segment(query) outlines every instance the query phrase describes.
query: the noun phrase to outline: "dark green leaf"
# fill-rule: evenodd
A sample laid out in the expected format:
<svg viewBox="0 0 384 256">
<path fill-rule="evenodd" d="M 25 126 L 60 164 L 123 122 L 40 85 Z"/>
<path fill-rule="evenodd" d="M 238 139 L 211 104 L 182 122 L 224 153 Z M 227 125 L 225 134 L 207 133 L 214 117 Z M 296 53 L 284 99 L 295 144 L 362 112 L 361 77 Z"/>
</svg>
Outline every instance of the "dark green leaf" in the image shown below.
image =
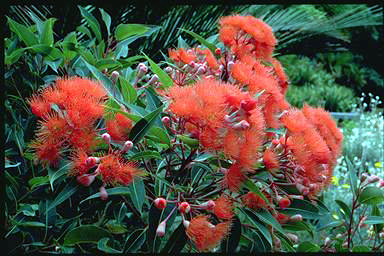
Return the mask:
<svg viewBox="0 0 384 256">
<path fill-rule="evenodd" d="M 136 230 L 128 236 L 124 247 L 128 246 L 124 251 L 124 253 L 134 253 L 141 248 L 141 247 L 144 243 L 146 239 L 146 229 L 142 230 Z"/>
<path fill-rule="evenodd" d="M 233 217 L 231 224 L 231 229 L 229 233 L 229 235 L 221 244 L 221 251 L 227 254 L 227 253 L 231 253 L 235 252 L 240 240 L 241 234 L 241 224 L 240 219 L 236 216 Z"/>
<path fill-rule="evenodd" d="M 108 253 L 122 253 L 122 251 L 117 250 L 107 245 L 107 244 L 110 239 L 111 238 L 106 237 L 104 238 L 103 238 L 98 241 L 97 248 L 101 251 Z"/>
<path fill-rule="evenodd" d="M 125 77 L 119 76 L 118 80 L 119 86 L 121 89 L 124 100 L 128 103 L 131 104 L 135 102 L 137 97 L 137 93 L 136 89 L 124 78 Z"/>
<path fill-rule="evenodd" d="M 53 208 L 59 205 L 70 197 L 78 190 L 79 186 L 79 184 L 74 184 L 74 182 L 69 182 L 64 188 L 57 196 L 54 200 L 49 206 L 47 210 L 48 211 Z"/>
<path fill-rule="evenodd" d="M 148 31 L 150 29 L 146 26 L 141 24 L 119 24 L 116 28 L 115 32 L 115 36 L 118 41 L 120 41 L 125 39 L 131 36 L 136 35 L 141 35 Z"/>
<path fill-rule="evenodd" d="M 165 130 L 161 128 L 156 126 L 152 126 L 149 131 L 150 134 L 157 137 L 159 140 L 159 142 L 164 144 L 168 145 L 169 148 L 170 146 L 170 139 L 168 134 Z"/>
<path fill-rule="evenodd" d="M 47 176 L 43 176 L 39 177 L 35 177 L 29 180 L 28 183 L 31 188 L 32 191 L 35 187 L 47 184 L 49 183 L 49 177 Z"/>
<path fill-rule="evenodd" d="M 381 189 L 377 187 L 371 187 L 373 186 L 369 187 L 366 187 L 362 192 L 358 198 L 358 202 L 362 203 L 363 204 L 367 204 L 374 205 L 382 203 L 384 200 L 384 191 Z"/>
<path fill-rule="evenodd" d="M 144 183 L 142 179 L 134 179 L 132 183 L 129 186 L 131 201 L 132 199 L 133 204 L 137 210 L 141 213 L 142 213 L 142 207 L 144 203 L 145 199 L 145 188 Z"/>
<path fill-rule="evenodd" d="M 100 239 L 108 237 L 108 238 L 112 238 L 111 234 L 107 231 L 106 230 L 94 225 L 83 225 L 71 230 L 65 235 L 63 244 L 67 246 L 69 245 L 73 245 L 83 243 L 93 243 L 97 244 Z"/>
<path fill-rule="evenodd" d="M 286 214 L 293 216 L 293 215 L 300 214 L 304 217 L 302 218 L 311 219 L 317 219 L 321 216 L 319 214 L 311 211 L 300 209 L 287 208 L 282 210 L 279 212 Z"/>
<path fill-rule="evenodd" d="M 357 187 L 357 176 L 356 171 L 349 159 L 347 156 L 346 159 L 348 170 L 349 179 L 351 188 L 354 195 L 356 195 Z"/>
<path fill-rule="evenodd" d="M 338 220 L 336 221 L 334 221 L 330 222 L 323 226 L 317 228 L 317 230 L 320 230 L 318 231 L 331 227 L 335 227 L 340 226 L 345 222 Z"/>
<path fill-rule="evenodd" d="M 27 221 L 25 222 L 17 222 L 16 224 L 17 226 L 30 227 L 38 227 L 43 228 L 47 226 L 43 223 L 34 221 Z"/>
<path fill-rule="evenodd" d="M 95 35 L 99 43 L 100 42 L 102 41 L 100 26 L 96 18 L 89 12 L 84 8 L 80 6 L 77 7 L 80 9 L 81 14 L 85 19 L 87 23 L 88 24 Z"/>
<path fill-rule="evenodd" d="M 114 188 L 106 189 L 107 192 L 109 196 L 114 195 L 129 195 L 131 192 L 129 188 L 127 187 L 116 187 Z M 80 202 L 80 204 L 81 204 L 86 201 L 92 199 L 101 197 L 100 196 L 100 192 L 98 192 L 88 197 Z"/>
<path fill-rule="evenodd" d="M 292 231 L 306 231 L 314 238 L 313 227 L 309 226 L 311 225 L 303 221 L 302 221 L 300 222 L 285 224 L 281 227 L 285 230 Z"/>
<path fill-rule="evenodd" d="M 204 39 L 204 38 L 197 34 L 191 31 L 184 29 L 179 29 L 187 33 L 192 36 L 196 39 L 203 45 L 207 47 L 212 53 L 213 54 L 215 55 L 216 46 L 210 43 Z"/>
<path fill-rule="evenodd" d="M 154 159 L 154 158 L 158 159 L 162 159 L 162 158 L 159 152 L 155 151 L 147 150 L 146 151 L 142 151 L 129 157 L 129 159 L 133 161 L 137 160 L 141 160 L 142 158 L 147 159 Z"/>
<path fill-rule="evenodd" d="M 102 9 L 100 7 L 99 10 L 102 16 L 102 18 L 106 26 L 108 34 L 108 38 L 110 35 L 111 19 L 110 15 Z"/>
<path fill-rule="evenodd" d="M 303 241 L 305 242 L 300 243 L 297 249 L 298 252 L 318 252 L 320 251 L 320 247 L 316 244 L 308 241 Z"/>
<path fill-rule="evenodd" d="M 89 29 L 83 25 L 79 26 L 75 29 L 78 31 L 85 34 L 90 38 L 92 38 L 92 35 Z"/>
<path fill-rule="evenodd" d="M 176 136 L 178 139 L 186 144 L 191 147 L 194 148 L 198 147 L 199 143 L 199 140 L 191 138 L 187 136 L 181 135 L 176 135 Z"/>
<path fill-rule="evenodd" d="M 352 252 L 371 252 L 371 248 L 369 246 L 363 245 L 357 245 L 352 248 Z"/>
<path fill-rule="evenodd" d="M 378 216 L 370 216 L 365 220 L 364 224 L 365 223 L 368 225 L 380 224 L 384 224 L 384 217 Z"/>
<path fill-rule="evenodd" d="M 247 209 L 241 209 L 241 210 L 245 215 L 246 216 L 248 221 L 251 225 L 259 230 L 261 235 L 267 240 L 270 246 L 272 246 L 272 238 L 270 233 L 268 229 L 264 224 L 265 223 L 260 222 L 259 218 L 251 211 Z"/>
<path fill-rule="evenodd" d="M 351 211 L 349 207 L 344 202 L 339 200 L 335 200 L 335 202 L 339 205 L 341 209 L 339 210 L 342 212 L 346 219 L 347 220 L 349 221 L 351 215 Z"/>
<path fill-rule="evenodd" d="M 262 209 L 258 210 L 260 211 L 249 211 L 251 212 L 255 215 L 264 223 L 272 226 L 273 228 L 282 233 L 284 233 L 284 231 L 278 221 L 273 217 L 269 211 Z"/>
<path fill-rule="evenodd" d="M 150 65 L 151 69 L 154 73 L 158 75 L 159 79 L 162 84 L 159 88 L 167 88 L 172 86 L 173 85 L 173 81 L 166 72 L 159 67 L 155 62 L 150 59 L 147 55 L 143 54 L 148 61 Z"/>
<path fill-rule="evenodd" d="M 139 142 L 154 123 L 155 119 L 161 112 L 163 108 L 163 106 L 162 106 L 147 115 L 134 125 L 130 132 L 129 136 L 129 140 L 130 140 L 135 144 Z"/>
<path fill-rule="evenodd" d="M 55 170 L 55 171 L 50 168 L 48 170 L 49 183 L 50 183 L 52 191 L 54 191 L 54 186 L 53 188 L 54 181 L 67 174 L 68 173 L 68 169 L 71 163 L 67 163 L 66 165 L 62 166 L 59 170 Z"/>
<path fill-rule="evenodd" d="M 20 24 L 8 17 L 7 16 L 7 20 L 10 30 L 14 32 L 26 45 L 26 46 L 30 47 L 38 43 L 38 41 L 37 36 L 33 33 L 25 26 L 21 24 Z"/>
<path fill-rule="evenodd" d="M 122 68 L 122 64 L 120 62 L 113 59 L 100 59 L 102 60 L 98 60 L 95 65 L 99 70 L 110 69 Z"/>
<path fill-rule="evenodd" d="M 36 212 L 37 211 L 39 207 L 38 204 L 24 204 L 20 203 L 19 206 L 20 207 L 18 211 L 23 213 L 24 215 L 29 216 L 35 216 Z"/>
<path fill-rule="evenodd" d="M 184 247 L 188 240 L 185 229 L 183 223 L 180 223 L 180 224 L 174 231 L 163 248 L 161 252 L 167 254 L 172 255 L 180 253 L 181 251 Z"/>
<path fill-rule="evenodd" d="M 109 220 L 105 225 L 109 232 L 113 234 L 123 234 L 127 232 L 128 231 L 124 224 L 119 223 L 117 220 Z"/>
</svg>

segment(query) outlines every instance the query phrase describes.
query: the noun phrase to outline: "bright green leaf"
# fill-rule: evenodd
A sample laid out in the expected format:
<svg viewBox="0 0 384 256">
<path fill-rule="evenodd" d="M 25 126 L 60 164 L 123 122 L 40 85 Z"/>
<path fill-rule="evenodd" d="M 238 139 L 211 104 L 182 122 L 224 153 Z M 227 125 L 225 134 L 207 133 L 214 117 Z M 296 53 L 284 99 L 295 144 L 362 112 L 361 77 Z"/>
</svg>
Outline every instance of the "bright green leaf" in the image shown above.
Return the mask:
<svg viewBox="0 0 384 256">
<path fill-rule="evenodd" d="M 384 191 L 381 189 L 377 187 L 371 187 L 373 186 L 369 187 L 366 187 L 362 192 L 358 198 L 358 202 L 365 204 L 375 205 L 383 202 L 384 200 Z"/>
<path fill-rule="evenodd" d="M 166 72 L 159 67 L 155 62 L 150 59 L 147 55 L 143 54 L 145 56 L 149 63 L 152 71 L 156 74 L 158 75 L 159 79 L 162 84 L 160 87 L 161 88 L 167 88 L 172 86 L 173 85 L 173 81 Z"/>
<path fill-rule="evenodd" d="M 148 31 L 150 29 L 146 26 L 141 24 L 119 24 L 116 28 L 115 32 L 115 36 L 118 41 L 120 41 L 125 39 L 131 36 L 136 35 L 141 35 Z"/>
<path fill-rule="evenodd" d="M 100 26 L 96 18 L 89 12 L 84 8 L 80 6 L 77 7 L 80 9 L 81 14 L 85 19 L 87 23 L 88 24 L 95 35 L 98 42 L 101 42 L 102 40 Z"/>
<path fill-rule="evenodd" d="M 38 40 L 36 35 L 30 31 L 27 27 L 21 24 L 20 24 L 8 17 L 7 16 L 7 20 L 10 30 L 12 30 L 28 47 L 38 44 Z"/>
</svg>

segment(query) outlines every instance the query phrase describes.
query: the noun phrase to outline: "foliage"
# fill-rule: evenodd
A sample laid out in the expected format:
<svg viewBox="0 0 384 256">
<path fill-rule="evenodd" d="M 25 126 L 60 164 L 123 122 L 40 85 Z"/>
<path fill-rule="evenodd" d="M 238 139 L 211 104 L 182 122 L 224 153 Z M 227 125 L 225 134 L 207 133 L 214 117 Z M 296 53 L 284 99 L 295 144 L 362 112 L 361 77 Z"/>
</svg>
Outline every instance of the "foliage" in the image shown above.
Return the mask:
<svg viewBox="0 0 384 256">
<path fill-rule="evenodd" d="M 170 49 L 166 61 L 158 63 L 145 54 L 130 57 L 127 46 L 142 37 L 149 37 L 160 28 L 154 26 L 128 23 L 111 26 L 113 16 L 99 8 L 100 20 L 86 8 L 78 6 L 84 23 L 75 31 L 56 37 L 53 29 L 56 19 L 42 19 L 32 13 L 33 23 L 27 26 L 7 17 L 10 36 L 5 38 L 6 126 L 5 178 L 6 188 L 6 238 L 12 254 L 29 253 L 128 253 L 220 251 L 224 253 L 270 251 L 316 251 L 329 249 L 309 241 L 299 242 L 301 231 L 313 238 L 317 220 L 330 214 L 317 196 L 328 185 L 335 161 L 340 152 L 342 136 L 331 117 L 325 111 L 305 106 L 302 110 L 290 108 L 284 97 L 288 85 L 286 76 L 279 62 L 271 56 L 276 42 L 270 26 L 252 17 L 225 17 L 220 20 L 222 44 L 217 44 L 191 31 L 183 30 L 204 45 L 190 49 L 180 38 L 177 49 Z M 381 192 L 359 189 L 358 203 L 381 204 Z M 247 24 L 257 24 L 255 28 L 266 33 L 261 38 Z M 376 251 L 382 250 L 380 245 L 371 248 Z"/>
</svg>

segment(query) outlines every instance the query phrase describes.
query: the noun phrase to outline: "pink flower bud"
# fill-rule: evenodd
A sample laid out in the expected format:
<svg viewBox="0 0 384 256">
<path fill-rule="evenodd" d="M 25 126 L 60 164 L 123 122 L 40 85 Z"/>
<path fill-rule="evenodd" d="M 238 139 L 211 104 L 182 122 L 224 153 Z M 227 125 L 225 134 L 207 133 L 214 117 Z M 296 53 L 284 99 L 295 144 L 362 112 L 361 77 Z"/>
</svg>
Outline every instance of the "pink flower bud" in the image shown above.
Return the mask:
<svg viewBox="0 0 384 256">
<path fill-rule="evenodd" d="M 234 62 L 233 61 L 229 61 L 227 64 L 227 67 L 228 71 L 231 71 L 234 64 Z"/>
<path fill-rule="evenodd" d="M 291 202 L 288 198 L 283 197 L 279 196 L 278 199 L 278 203 L 280 208 L 284 209 L 290 206 Z"/>
<path fill-rule="evenodd" d="M 84 186 L 88 187 L 89 186 L 92 184 L 95 179 L 95 177 L 98 175 L 92 174 L 84 174 L 82 175 L 77 177 L 77 181 Z"/>
<path fill-rule="evenodd" d="M 159 79 L 158 75 L 154 74 L 151 78 L 148 83 L 151 84 L 152 84 L 156 83 Z"/>
<path fill-rule="evenodd" d="M 294 199 L 304 200 L 304 197 L 301 195 L 289 195 L 288 194 L 289 198 Z"/>
<path fill-rule="evenodd" d="M 133 146 L 133 142 L 129 140 L 125 142 L 121 150 L 122 153 L 125 153 L 129 151 Z"/>
<path fill-rule="evenodd" d="M 185 202 L 182 202 L 179 206 L 179 211 L 184 214 L 188 213 L 190 211 L 190 207 L 189 203 Z"/>
<path fill-rule="evenodd" d="M 216 48 L 215 51 L 216 56 L 217 55 L 221 55 L 222 52 L 220 48 Z"/>
<path fill-rule="evenodd" d="M 240 121 L 240 122 L 233 125 L 232 127 L 237 130 L 242 130 L 247 129 L 251 126 L 250 125 L 246 120 L 244 120 Z"/>
<path fill-rule="evenodd" d="M 297 235 L 290 233 L 286 233 L 286 236 L 295 244 L 297 244 L 299 241 L 299 239 Z"/>
<path fill-rule="evenodd" d="M 103 186 L 101 187 L 100 188 L 100 196 L 101 200 L 105 201 L 106 200 L 108 199 L 108 194 L 104 186 Z"/>
<path fill-rule="evenodd" d="M 277 249 L 281 248 L 281 241 L 278 237 L 274 237 L 274 240 L 273 241 L 275 249 Z"/>
<path fill-rule="evenodd" d="M 362 173 L 360 177 L 360 181 L 362 182 L 365 181 L 368 176 L 368 174 L 366 173 Z"/>
<path fill-rule="evenodd" d="M 382 231 L 379 233 L 379 237 L 382 239 L 384 239 L 384 232 Z"/>
<path fill-rule="evenodd" d="M 158 227 L 156 231 L 156 235 L 159 237 L 161 237 L 165 235 L 166 227 L 166 221 L 161 222 L 158 226 Z"/>
<path fill-rule="evenodd" d="M 206 68 L 203 67 L 205 66 L 200 66 L 197 71 L 197 74 L 200 75 L 204 74 L 206 72 Z"/>
<path fill-rule="evenodd" d="M 101 136 L 104 141 L 109 145 L 111 142 L 111 136 L 107 133 L 103 133 L 105 134 L 101 134 L 103 135 Z"/>
<path fill-rule="evenodd" d="M 348 246 L 348 241 L 347 241 L 343 243 L 342 246 L 343 248 L 347 248 Z"/>
<path fill-rule="evenodd" d="M 377 185 L 377 187 L 382 188 L 380 187 L 384 187 L 384 179 L 381 179 Z"/>
<path fill-rule="evenodd" d="M 191 61 L 188 65 L 193 68 L 197 67 L 196 66 L 196 63 L 193 61 Z"/>
<path fill-rule="evenodd" d="M 340 233 L 336 235 L 337 240 L 338 239 L 341 239 L 343 236 L 343 234 L 340 234 Z"/>
<path fill-rule="evenodd" d="M 307 195 L 309 192 L 309 191 L 308 187 L 303 186 L 303 185 L 298 183 L 297 185 L 296 183 L 296 186 L 299 192 L 303 194 L 303 195 Z"/>
<path fill-rule="evenodd" d="M 165 126 L 169 126 L 170 122 L 170 118 L 168 116 L 164 116 L 161 120 L 162 122 Z"/>
<path fill-rule="evenodd" d="M 116 82 L 119 76 L 120 75 L 118 71 L 113 71 L 111 75 L 111 77 L 112 81 Z"/>
<path fill-rule="evenodd" d="M 367 183 L 374 183 L 380 180 L 380 178 L 378 176 L 374 175 L 370 176 L 369 176 L 367 180 Z"/>
<path fill-rule="evenodd" d="M 211 211 L 213 210 L 215 206 L 215 202 L 212 200 L 210 200 L 206 202 L 199 205 L 200 210 L 201 209 L 205 209 Z"/>
<path fill-rule="evenodd" d="M 303 218 L 301 214 L 297 214 L 292 216 L 288 219 L 293 222 L 298 222 L 303 220 Z"/>
<path fill-rule="evenodd" d="M 165 68 L 165 72 L 169 74 L 170 73 L 171 73 L 173 69 L 171 68 L 173 67 L 168 66 Z"/>
<path fill-rule="evenodd" d="M 140 78 L 145 74 L 146 74 L 148 70 L 147 66 L 143 63 L 140 63 L 138 66 L 137 77 Z"/>
<path fill-rule="evenodd" d="M 162 198 L 158 198 L 154 200 L 154 202 L 155 206 L 159 209 L 163 209 L 166 208 L 167 203 L 166 199 Z"/>
<path fill-rule="evenodd" d="M 191 221 L 186 220 L 183 218 L 183 224 L 186 230 L 189 226 L 190 222 Z"/>
</svg>

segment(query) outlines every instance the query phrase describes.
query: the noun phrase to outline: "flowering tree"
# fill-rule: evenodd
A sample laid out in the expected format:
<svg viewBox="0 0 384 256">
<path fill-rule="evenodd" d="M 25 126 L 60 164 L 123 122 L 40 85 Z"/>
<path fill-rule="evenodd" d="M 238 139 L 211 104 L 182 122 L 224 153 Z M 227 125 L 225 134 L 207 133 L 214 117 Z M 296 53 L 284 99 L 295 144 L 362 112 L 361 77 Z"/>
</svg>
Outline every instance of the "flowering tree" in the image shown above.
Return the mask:
<svg viewBox="0 0 384 256">
<path fill-rule="evenodd" d="M 303 109 L 294 108 L 284 99 L 289 83 L 282 66 L 273 54 L 277 41 L 270 27 L 262 21 L 251 16 L 236 16 L 221 17 L 219 37 L 224 47 L 216 47 L 191 31 L 185 31 L 200 41 L 205 47 L 168 49 L 169 59 L 164 70 L 145 55 L 135 59 L 145 58 L 147 62 L 140 63 L 135 70 L 104 69 L 100 72 L 83 59 L 83 63 L 97 79 L 75 76 L 63 77 L 33 95 L 28 101 L 34 115 L 40 118 L 35 140 L 30 144 L 36 160 L 40 162 L 48 173 L 53 193 L 56 178 L 64 176 L 66 185 L 42 211 L 47 219 L 66 201 L 80 214 L 89 211 L 98 212 L 73 222 L 56 241 L 56 249 L 65 252 L 96 250 L 92 243 L 97 243 L 97 249 L 106 252 L 142 252 L 219 251 L 225 252 L 244 251 L 295 251 L 294 245 L 300 243 L 298 231 L 306 231 L 313 236 L 313 229 L 307 220 L 316 219 L 327 210 L 318 197 L 331 181 L 333 169 L 340 154 L 343 137 L 335 122 L 325 110 L 305 105 Z M 306 242 L 299 244 L 299 251 L 321 250 L 314 244 Z M 104 51 L 113 54 L 108 48 Z"/>
</svg>

